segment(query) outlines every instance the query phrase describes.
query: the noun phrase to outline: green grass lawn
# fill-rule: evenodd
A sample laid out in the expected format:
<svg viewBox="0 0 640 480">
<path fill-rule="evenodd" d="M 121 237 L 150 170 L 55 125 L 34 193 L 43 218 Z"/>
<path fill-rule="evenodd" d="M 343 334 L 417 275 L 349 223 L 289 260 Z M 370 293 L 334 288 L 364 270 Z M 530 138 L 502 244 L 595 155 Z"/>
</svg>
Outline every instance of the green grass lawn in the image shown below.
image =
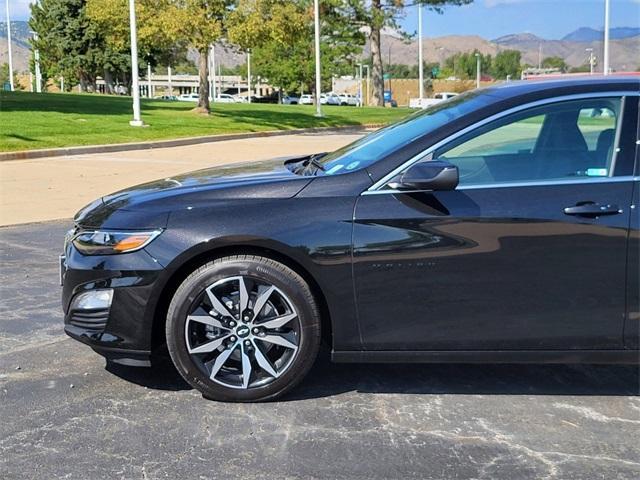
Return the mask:
<svg viewBox="0 0 640 480">
<path fill-rule="evenodd" d="M 388 123 L 406 116 L 411 111 L 401 108 L 368 108 L 323 106 L 324 118 L 315 118 L 315 106 L 255 104 L 215 104 L 211 115 L 207 117 L 191 112 L 195 105 L 191 103 L 142 100 L 142 117 L 149 127 L 139 128 L 131 127 L 128 123 L 132 116 L 131 98 L 110 96 L 69 94 L 38 94 L 22 92 L 0 92 L 0 151 L 12 151 L 71 146 L 118 143 L 242 132 L 251 132 L 303 128 Z"/>
</svg>

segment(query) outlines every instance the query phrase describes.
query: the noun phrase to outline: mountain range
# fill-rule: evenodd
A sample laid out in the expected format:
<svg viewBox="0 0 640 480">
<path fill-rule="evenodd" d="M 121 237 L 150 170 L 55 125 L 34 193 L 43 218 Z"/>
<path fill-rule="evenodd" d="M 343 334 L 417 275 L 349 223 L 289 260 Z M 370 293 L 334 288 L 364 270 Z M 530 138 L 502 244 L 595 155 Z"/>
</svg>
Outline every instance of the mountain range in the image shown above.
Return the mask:
<svg viewBox="0 0 640 480">
<path fill-rule="evenodd" d="M 453 54 L 477 50 L 484 54 L 495 55 L 502 50 L 513 49 L 522 51 L 522 62 L 536 66 L 540 57 L 557 56 L 563 58 L 568 65 L 576 67 L 587 63 L 588 54 L 587 49 L 592 48 L 597 60 L 602 59 L 603 45 L 603 32 L 583 26 L 558 40 L 543 39 L 531 33 L 512 34 L 489 40 L 473 35 L 453 35 L 423 39 L 424 58 L 426 62 L 441 62 Z M 610 62 L 612 69 L 620 71 L 640 70 L 640 28 L 625 27 L 611 29 Z M 395 64 L 415 65 L 417 61 L 417 40 L 406 40 L 390 31 L 382 35 L 381 47 L 385 65 L 389 60 Z M 11 22 L 14 68 L 18 71 L 26 71 L 28 67 L 30 48 L 28 41 L 31 32 L 26 21 Z M 230 48 L 216 49 L 218 62 L 230 68 L 245 62 L 245 57 Z M 0 63 L 8 62 L 6 32 L 6 23 L 1 23 L 0 28 Z M 365 45 L 363 56 L 368 56 L 370 52 L 369 45 Z"/>
<path fill-rule="evenodd" d="M 562 40 L 567 41 L 586 42 L 590 42 L 602 40 L 604 36 L 603 31 L 587 27 L 582 27 L 564 36 Z M 610 28 L 609 33 L 610 39 L 624 39 L 640 35 L 640 28 L 630 27 L 621 27 L 617 28 Z"/>
</svg>

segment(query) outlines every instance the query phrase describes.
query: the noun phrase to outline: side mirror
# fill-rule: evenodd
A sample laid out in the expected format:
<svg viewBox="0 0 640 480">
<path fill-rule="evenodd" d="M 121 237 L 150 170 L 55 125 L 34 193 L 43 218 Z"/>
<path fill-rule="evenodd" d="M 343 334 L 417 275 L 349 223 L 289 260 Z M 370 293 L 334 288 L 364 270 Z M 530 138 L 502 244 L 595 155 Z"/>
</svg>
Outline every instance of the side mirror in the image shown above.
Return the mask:
<svg viewBox="0 0 640 480">
<path fill-rule="evenodd" d="M 439 191 L 454 190 L 458 186 L 459 180 L 459 173 L 457 167 L 443 160 L 434 160 L 432 161 L 425 161 L 416 163 L 393 181 L 389 183 L 389 187 L 398 190 L 406 190 Z"/>
</svg>

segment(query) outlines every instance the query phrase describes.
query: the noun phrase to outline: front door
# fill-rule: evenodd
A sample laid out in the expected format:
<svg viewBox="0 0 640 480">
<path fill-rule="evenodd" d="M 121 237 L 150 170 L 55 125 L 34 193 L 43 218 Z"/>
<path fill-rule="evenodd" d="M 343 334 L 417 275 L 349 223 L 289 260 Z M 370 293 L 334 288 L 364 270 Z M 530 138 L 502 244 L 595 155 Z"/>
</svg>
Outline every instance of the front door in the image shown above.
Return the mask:
<svg viewBox="0 0 640 480">
<path fill-rule="evenodd" d="M 555 102 L 531 107 L 483 125 L 433 152 L 433 159 L 445 160 L 459 167 L 461 184 L 455 191 L 403 193 L 386 188 L 362 195 L 357 202 L 353 235 L 355 288 L 359 322 L 365 350 L 408 350 L 613 349 L 622 347 L 625 306 L 626 245 L 633 182 L 629 168 L 633 147 L 620 142 L 625 100 L 618 96 Z"/>
</svg>

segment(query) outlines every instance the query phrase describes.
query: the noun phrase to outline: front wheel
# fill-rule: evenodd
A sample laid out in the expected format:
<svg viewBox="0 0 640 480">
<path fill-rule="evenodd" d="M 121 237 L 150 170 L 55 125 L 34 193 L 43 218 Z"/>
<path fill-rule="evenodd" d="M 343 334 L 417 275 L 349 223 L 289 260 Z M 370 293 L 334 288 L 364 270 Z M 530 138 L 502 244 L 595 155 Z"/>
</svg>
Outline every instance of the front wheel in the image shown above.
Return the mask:
<svg viewBox="0 0 640 480">
<path fill-rule="evenodd" d="M 283 264 L 260 256 L 241 255 L 221 258 L 203 265 L 186 278 L 175 293 L 168 310 L 166 328 L 167 345 L 174 364 L 186 381 L 208 398 L 216 400 L 246 402 L 274 399 L 294 387 L 306 374 L 314 362 L 320 344 L 320 315 L 311 290 L 301 276 Z"/>
</svg>

